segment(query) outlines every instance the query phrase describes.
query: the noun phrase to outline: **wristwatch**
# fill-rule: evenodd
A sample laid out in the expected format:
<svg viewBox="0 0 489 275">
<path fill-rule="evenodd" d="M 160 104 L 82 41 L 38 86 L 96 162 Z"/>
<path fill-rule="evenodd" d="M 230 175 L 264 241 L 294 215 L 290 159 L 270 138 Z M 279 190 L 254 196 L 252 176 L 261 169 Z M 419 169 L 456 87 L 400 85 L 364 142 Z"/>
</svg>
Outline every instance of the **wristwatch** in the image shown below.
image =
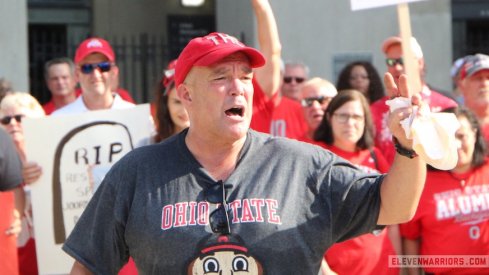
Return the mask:
<svg viewBox="0 0 489 275">
<path fill-rule="evenodd" d="M 393 142 L 397 153 L 403 156 L 407 157 L 411 159 L 418 156 L 418 155 L 414 150 L 403 147 L 399 142 L 396 137 L 393 136 L 392 139 Z"/>
</svg>

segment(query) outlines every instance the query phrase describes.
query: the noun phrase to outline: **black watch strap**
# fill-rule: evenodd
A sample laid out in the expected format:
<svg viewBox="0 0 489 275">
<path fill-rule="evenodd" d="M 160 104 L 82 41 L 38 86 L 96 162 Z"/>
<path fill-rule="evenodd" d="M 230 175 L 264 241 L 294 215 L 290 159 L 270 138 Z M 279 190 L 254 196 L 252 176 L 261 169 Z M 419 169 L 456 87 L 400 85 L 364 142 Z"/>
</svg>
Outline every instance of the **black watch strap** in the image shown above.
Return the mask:
<svg viewBox="0 0 489 275">
<path fill-rule="evenodd" d="M 396 137 L 393 136 L 392 140 L 393 140 L 394 145 L 397 152 L 399 154 L 403 156 L 407 157 L 411 159 L 418 156 L 416 152 L 414 150 L 403 147 L 399 142 Z"/>
</svg>

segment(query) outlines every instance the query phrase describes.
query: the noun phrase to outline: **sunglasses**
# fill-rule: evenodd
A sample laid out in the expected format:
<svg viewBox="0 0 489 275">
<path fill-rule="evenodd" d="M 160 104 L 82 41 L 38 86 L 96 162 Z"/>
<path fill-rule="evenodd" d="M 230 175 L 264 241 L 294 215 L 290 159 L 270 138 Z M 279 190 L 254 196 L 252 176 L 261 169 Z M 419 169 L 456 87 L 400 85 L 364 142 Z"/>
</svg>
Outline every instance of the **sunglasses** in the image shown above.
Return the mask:
<svg viewBox="0 0 489 275">
<path fill-rule="evenodd" d="M 7 116 L 3 117 L 0 121 L 3 125 L 9 125 L 12 119 L 14 119 L 18 122 L 16 123 L 21 123 L 21 121 L 24 116 L 19 114 L 17 115 L 11 116 Z"/>
<path fill-rule="evenodd" d="M 283 80 L 285 83 L 290 84 L 294 79 L 295 81 L 295 82 L 299 84 L 305 81 L 305 78 L 301 77 L 284 77 Z"/>
<path fill-rule="evenodd" d="M 112 64 L 109 62 L 99 62 L 101 63 L 88 64 L 84 64 L 80 66 L 81 72 L 84 74 L 90 74 L 98 67 L 101 72 L 107 72 L 111 70 L 111 68 Z"/>
<path fill-rule="evenodd" d="M 209 188 L 204 191 L 205 200 L 210 203 L 219 204 L 219 205 L 209 216 L 209 220 L 212 232 L 227 235 L 229 235 L 231 232 L 229 219 L 228 206 L 226 199 L 226 193 L 225 189 L 231 186 L 225 186 L 221 179 L 217 184 L 214 184 Z"/>
<path fill-rule="evenodd" d="M 402 67 L 403 63 L 403 59 L 401 58 L 396 59 L 394 58 L 386 58 L 386 62 L 387 66 L 392 67 L 396 65 L 397 64 L 401 65 Z"/>
<path fill-rule="evenodd" d="M 301 105 L 304 107 L 311 107 L 316 100 L 320 105 L 323 105 L 325 103 L 329 103 L 332 99 L 331 97 L 321 96 L 317 97 L 311 97 L 305 98 L 301 100 Z"/>
</svg>

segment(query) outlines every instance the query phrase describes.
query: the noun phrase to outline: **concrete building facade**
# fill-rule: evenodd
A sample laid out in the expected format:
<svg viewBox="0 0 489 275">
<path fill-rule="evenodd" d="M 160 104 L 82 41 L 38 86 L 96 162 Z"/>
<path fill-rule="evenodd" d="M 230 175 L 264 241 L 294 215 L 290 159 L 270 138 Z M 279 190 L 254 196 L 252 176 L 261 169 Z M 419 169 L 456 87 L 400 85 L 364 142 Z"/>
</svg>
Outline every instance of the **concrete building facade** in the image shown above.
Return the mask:
<svg viewBox="0 0 489 275">
<path fill-rule="evenodd" d="M 5 53 L 0 68 L 0 77 L 4 76 L 12 81 L 16 89 L 29 91 L 29 77 L 31 87 L 41 88 L 39 77 L 43 70 L 38 64 L 57 52 L 45 51 L 33 61 L 32 52 L 43 35 L 35 35 L 51 28 L 64 35 L 62 40 L 65 45 L 56 50 L 72 57 L 76 43 L 88 35 L 128 39 L 132 36 L 156 37 L 163 42 L 153 46 L 161 48 L 161 54 L 148 57 L 157 60 L 151 71 L 143 71 L 146 75 L 159 73 L 166 62 L 176 56 L 181 48 L 191 37 L 203 34 L 207 31 L 215 30 L 235 35 L 250 45 L 257 46 L 255 24 L 250 2 L 246 0 L 205 0 L 204 6 L 188 8 L 181 5 L 180 0 L 49 0 L 5 0 L 0 3 L 0 49 Z M 350 1 L 326 0 L 270 0 L 277 20 L 282 44 L 284 60 L 301 60 L 311 68 L 311 76 L 319 76 L 335 82 L 338 72 L 347 62 L 358 59 L 370 60 L 382 74 L 386 69 L 380 46 L 385 38 L 399 33 L 396 6 L 351 12 Z M 427 68 L 426 79 L 429 84 L 447 90 L 452 88 L 449 72 L 453 60 L 476 49 L 466 46 L 473 35 L 469 30 L 476 29 L 482 33 L 489 33 L 489 2 L 481 0 L 427 0 L 410 4 L 412 32 L 423 48 Z M 135 70 L 144 65 L 128 63 L 123 66 L 125 79 L 137 78 L 135 88 L 130 87 L 138 102 L 147 101 L 149 85 L 138 85 L 144 81 L 133 75 L 131 70 Z M 482 45 L 475 51 L 489 53 L 484 46 L 489 39 L 488 34 L 486 40 L 482 39 Z M 137 59 L 143 55 L 139 47 L 132 55 Z M 118 46 L 116 52 L 125 52 Z"/>
</svg>

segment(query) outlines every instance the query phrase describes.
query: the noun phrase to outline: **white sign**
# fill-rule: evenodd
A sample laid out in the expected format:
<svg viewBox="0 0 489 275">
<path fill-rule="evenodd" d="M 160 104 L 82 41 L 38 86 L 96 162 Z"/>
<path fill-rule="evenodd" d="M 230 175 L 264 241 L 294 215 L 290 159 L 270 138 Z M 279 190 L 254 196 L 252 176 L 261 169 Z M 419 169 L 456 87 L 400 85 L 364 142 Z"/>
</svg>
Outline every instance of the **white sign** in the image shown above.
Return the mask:
<svg viewBox="0 0 489 275">
<path fill-rule="evenodd" d="M 74 260 L 68 255 L 61 248 L 92 196 L 96 188 L 111 166 L 144 140 L 150 137 L 152 130 L 150 119 L 149 105 L 145 104 L 128 109 L 93 111 L 75 115 L 69 115 L 51 116 L 39 119 L 26 119 L 23 123 L 26 143 L 27 157 L 28 161 L 34 161 L 41 165 L 43 173 L 40 179 L 31 186 L 31 191 L 38 266 L 40 274 L 65 274 L 69 273 Z"/>
<path fill-rule="evenodd" d="M 350 0 L 351 2 L 351 8 L 353 11 L 358 10 L 372 8 L 399 4 L 404 3 L 412 2 L 425 1 L 423 0 Z"/>
</svg>

